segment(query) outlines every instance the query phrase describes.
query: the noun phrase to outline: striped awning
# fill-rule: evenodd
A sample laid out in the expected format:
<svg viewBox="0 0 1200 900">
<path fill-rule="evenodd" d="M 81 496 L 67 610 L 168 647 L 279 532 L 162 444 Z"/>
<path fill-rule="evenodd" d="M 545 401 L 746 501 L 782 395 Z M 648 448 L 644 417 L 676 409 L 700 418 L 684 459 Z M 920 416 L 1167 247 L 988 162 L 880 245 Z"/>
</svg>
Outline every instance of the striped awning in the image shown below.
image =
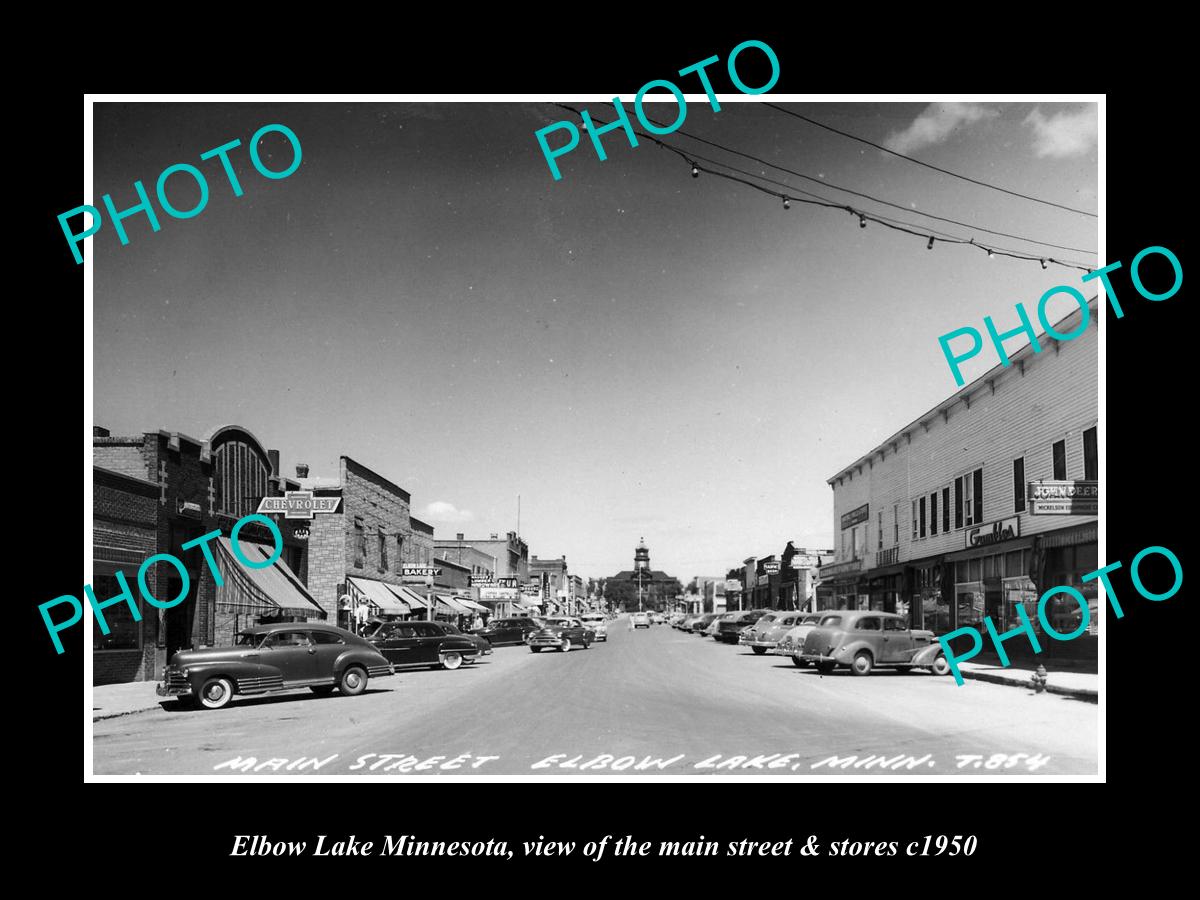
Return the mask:
<svg viewBox="0 0 1200 900">
<path fill-rule="evenodd" d="M 470 614 L 471 610 L 462 603 L 459 599 L 449 595 L 435 595 L 440 604 L 444 606 L 452 615 L 461 615 Z"/>
<path fill-rule="evenodd" d="M 411 611 L 409 604 L 394 592 L 393 586 L 376 580 L 353 576 L 348 576 L 347 581 L 349 588 L 359 602 L 365 602 L 377 612 L 384 615 L 408 615 Z"/>
<path fill-rule="evenodd" d="M 471 610 L 486 612 L 491 612 L 488 608 L 479 603 L 469 598 L 462 597 L 458 597 L 457 601 Z"/>
<path fill-rule="evenodd" d="M 252 609 L 258 615 L 284 615 L 307 619 L 326 618 L 327 614 L 316 602 L 300 580 L 280 557 L 267 567 L 256 569 L 245 566 L 234 555 L 230 538 L 222 536 L 217 540 L 218 552 L 214 555 L 223 584 L 217 590 L 217 607 L 220 611 L 242 613 Z M 240 539 L 239 546 L 245 557 L 257 563 L 270 559 L 274 548 Z"/>
</svg>

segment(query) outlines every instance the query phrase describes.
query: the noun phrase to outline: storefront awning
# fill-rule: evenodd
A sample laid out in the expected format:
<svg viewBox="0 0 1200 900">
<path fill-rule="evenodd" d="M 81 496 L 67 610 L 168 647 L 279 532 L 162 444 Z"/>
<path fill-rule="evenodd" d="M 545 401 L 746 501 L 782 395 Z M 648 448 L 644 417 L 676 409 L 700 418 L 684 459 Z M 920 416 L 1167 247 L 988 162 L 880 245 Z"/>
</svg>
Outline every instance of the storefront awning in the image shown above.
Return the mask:
<svg viewBox="0 0 1200 900">
<path fill-rule="evenodd" d="M 218 538 L 217 566 L 223 582 L 217 593 L 217 606 L 224 611 L 242 612 L 252 610 L 259 615 L 284 615 L 307 619 L 326 618 L 326 613 L 315 601 L 300 580 L 279 557 L 268 567 L 256 569 L 242 564 L 234 554 L 230 538 L 222 536 Z M 273 548 L 245 540 L 239 540 L 239 547 L 245 557 L 256 563 L 268 560 L 273 554 Z"/>
<path fill-rule="evenodd" d="M 411 611 L 419 612 L 425 610 L 428 605 L 424 596 L 403 585 L 390 584 L 386 584 L 386 587 L 410 607 Z"/>
<path fill-rule="evenodd" d="M 440 603 L 441 603 L 451 610 L 453 614 L 460 615 L 470 614 L 471 610 L 466 606 L 457 598 L 447 595 L 435 595 Z"/>
<path fill-rule="evenodd" d="M 471 610 L 486 612 L 491 612 L 488 608 L 468 598 L 458 597 L 458 602 L 465 606 Z"/>
<path fill-rule="evenodd" d="M 359 595 L 360 600 L 364 600 L 378 612 L 385 615 L 408 615 L 411 611 L 410 606 L 392 590 L 393 586 L 371 579 L 352 576 L 348 576 L 347 580 L 352 590 Z"/>
</svg>

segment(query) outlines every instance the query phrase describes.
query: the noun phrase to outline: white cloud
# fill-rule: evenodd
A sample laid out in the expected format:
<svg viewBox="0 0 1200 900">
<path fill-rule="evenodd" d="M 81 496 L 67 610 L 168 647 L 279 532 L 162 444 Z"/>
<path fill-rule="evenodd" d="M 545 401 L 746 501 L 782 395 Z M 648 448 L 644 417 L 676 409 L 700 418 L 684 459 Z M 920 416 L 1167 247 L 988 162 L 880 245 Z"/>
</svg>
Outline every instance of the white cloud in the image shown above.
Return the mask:
<svg viewBox="0 0 1200 900">
<path fill-rule="evenodd" d="M 1036 108 L 1026 117 L 1024 124 L 1031 126 L 1034 132 L 1034 153 L 1040 157 L 1068 157 L 1087 153 L 1096 145 L 1098 130 L 1098 113 L 1096 104 L 1089 104 L 1080 109 L 1055 113 L 1047 117 L 1040 109 Z"/>
<path fill-rule="evenodd" d="M 432 501 L 422 511 L 422 516 L 435 522 L 452 523 L 459 523 L 471 521 L 475 518 L 471 511 L 458 509 L 451 503 L 444 501 Z"/>
<path fill-rule="evenodd" d="M 906 129 L 889 135 L 883 142 L 887 148 L 899 153 L 909 154 L 914 151 L 944 141 L 958 128 L 978 121 L 995 117 L 999 112 L 978 104 L 964 103 L 935 103 L 929 105 Z"/>
</svg>

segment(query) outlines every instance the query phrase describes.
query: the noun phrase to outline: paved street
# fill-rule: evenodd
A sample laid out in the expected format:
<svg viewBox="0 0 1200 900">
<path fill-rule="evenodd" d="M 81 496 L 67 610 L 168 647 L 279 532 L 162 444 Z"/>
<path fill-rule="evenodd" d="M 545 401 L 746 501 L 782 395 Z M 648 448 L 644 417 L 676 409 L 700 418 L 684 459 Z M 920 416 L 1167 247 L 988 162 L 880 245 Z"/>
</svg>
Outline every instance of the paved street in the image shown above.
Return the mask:
<svg viewBox="0 0 1200 900">
<path fill-rule="evenodd" d="M 610 772 L 612 762 L 627 775 L 649 772 L 712 778 L 735 773 L 777 777 L 795 774 L 876 774 L 886 761 L 889 775 L 1028 774 L 1028 756 L 1049 756 L 1036 775 L 1095 774 L 1098 709 L 1095 704 L 972 680 L 959 688 L 952 677 L 879 671 L 864 679 L 840 672 L 824 678 L 781 657 L 765 656 L 661 626 L 630 632 L 625 619 L 610 623 L 610 641 L 569 652 L 530 653 L 526 647 L 500 647 L 482 663 L 455 671 L 417 670 L 373 681 L 365 695 L 317 697 L 306 691 L 238 699 L 220 711 L 158 709 L 94 723 L 95 774 L 220 774 L 293 770 L 324 775 L 382 774 L 402 778 L 416 767 L 448 779 L 461 775 L 524 775 Z M 1025 754 L 1011 768 L 986 769 L 994 754 Z M 981 766 L 958 767 L 958 754 L 981 755 Z M 838 768 L 824 762 L 838 756 Z"/>
</svg>

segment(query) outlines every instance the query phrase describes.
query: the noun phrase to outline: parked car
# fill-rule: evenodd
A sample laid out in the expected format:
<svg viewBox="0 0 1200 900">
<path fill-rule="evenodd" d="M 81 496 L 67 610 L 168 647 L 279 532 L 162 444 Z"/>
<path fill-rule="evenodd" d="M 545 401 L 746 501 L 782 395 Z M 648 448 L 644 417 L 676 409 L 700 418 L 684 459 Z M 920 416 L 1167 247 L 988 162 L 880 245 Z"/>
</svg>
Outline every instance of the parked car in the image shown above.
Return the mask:
<svg viewBox="0 0 1200 900">
<path fill-rule="evenodd" d="M 797 667 L 806 667 L 810 664 L 799 656 L 807 634 L 817 626 L 826 614 L 819 613 L 803 614 L 795 626 L 786 633 L 775 647 L 770 650 L 773 655 L 789 656 Z"/>
<path fill-rule="evenodd" d="M 580 645 L 586 650 L 595 638 L 595 631 L 586 626 L 577 618 L 548 618 L 543 620 L 543 627 L 531 633 L 528 638 L 528 643 L 532 652 L 536 653 L 546 647 L 557 647 L 560 651 L 567 652 L 574 645 Z"/>
<path fill-rule="evenodd" d="M 607 642 L 607 623 L 604 615 L 596 613 L 581 615 L 581 620 L 584 626 L 592 629 L 595 633 L 595 640 Z"/>
<path fill-rule="evenodd" d="M 541 620 L 533 617 L 516 617 L 503 619 L 493 619 L 483 628 L 476 630 L 472 633 L 486 640 L 493 646 L 520 644 L 524 644 L 528 635 L 542 626 Z"/>
<path fill-rule="evenodd" d="M 651 614 L 651 619 L 652 623 L 656 625 L 665 624 L 666 620 L 665 616 L 660 613 L 655 613 Z"/>
<path fill-rule="evenodd" d="M 699 617 L 701 616 L 694 614 L 687 615 L 677 623 L 676 627 L 683 631 L 691 631 L 692 626 Z"/>
<path fill-rule="evenodd" d="M 382 623 L 367 638 L 396 667 L 430 666 L 453 670 L 476 661 L 479 657 L 493 653 L 490 642 L 477 635 L 464 635 L 454 626 L 439 622 L 417 621 Z"/>
<path fill-rule="evenodd" d="M 717 640 L 728 643 L 740 643 L 741 632 L 749 626 L 755 626 L 767 612 L 766 610 L 751 610 L 747 611 L 734 611 L 721 620 L 720 629 Z"/>
<path fill-rule="evenodd" d="M 182 705 L 198 704 L 210 710 L 227 706 L 235 694 L 254 694 L 305 687 L 319 694 L 331 693 L 335 688 L 349 697 L 365 691 L 369 679 L 394 674 L 394 667 L 369 641 L 340 628 L 318 623 L 288 623 L 253 627 L 240 632 L 234 646 L 179 651 L 172 656 L 156 689 L 157 696 L 174 698 Z"/>
<path fill-rule="evenodd" d="M 637 612 L 632 614 L 632 627 L 636 629 L 642 627 L 649 628 L 651 623 L 648 613 L 643 612 Z"/>
<path fill-rule="evenodd" d="M 721 624 L 729 619 L 737 613 L 725 613 L 720 614 L 709 623 L 703 630 L 703 635 L 719 640 L 719 633 Z"/>
<path fill-rule="evenodd" d="M 781 611 L 772 616 L 772 620 L 761 627 L 755 627 L 752 631 L 748 632 L 745 638 L 737 640 L 739 644 L 750 647 L 755 654 L 761 655 L 774 648 L 787 632 L 798 623 L 803 614 L 796 612 Z"/>
<path fill-rule="evenodd" d="M 713 613 L 707 613 L 698 616 L 693 620 L 690 629 L 692 633 L 704 636 L 705 630 L 721 614 Z"/>
<path fill-rule="evenodd" d="M 823 674 L 830 673 L 839 666 L 849 667 L 853 675 L 866 676 L 876 667 L 888 667 L 903 670 L 927 668 L 937 675 L 949 674 L 950 668 L 932 630 L 910 630 L 907 618 L 897 614 L 874 611 L 841 610 L 824 615 L 820 623 L 806 635 L 800 657 L 802 661 L 811 663 Z"/>
<path fill-rule="evenodd" d="M 763 610 L 759 610 L 759 618 L 755 621 L 750 630 L 745 635 L 739 634 L 739 644 L 743 643 L 742 639 L 744 635 L 749 639 L 757 640 L 758 635 L 760 630 L 764 630 L 770 626 L 775 620 L 779 614 L 777 611 Z"/>
</svg>

